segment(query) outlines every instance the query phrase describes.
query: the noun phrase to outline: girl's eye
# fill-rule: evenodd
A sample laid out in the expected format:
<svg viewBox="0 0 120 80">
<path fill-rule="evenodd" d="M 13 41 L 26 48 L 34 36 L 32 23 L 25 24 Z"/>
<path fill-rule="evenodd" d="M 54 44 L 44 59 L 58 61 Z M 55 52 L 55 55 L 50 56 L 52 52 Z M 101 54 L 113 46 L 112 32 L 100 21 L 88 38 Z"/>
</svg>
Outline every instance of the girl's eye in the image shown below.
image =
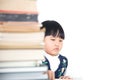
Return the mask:
<svg viewBox="0 0 120 80">
<path fill-rule="evenodd" d="M 59 40 L 59 42 L 63 42 L 63 40 Z"/>
<path fill-rule="evenodd" d="M 55 39 L 50 39 L 53 41 L 55 41 Z"/>
</svg>

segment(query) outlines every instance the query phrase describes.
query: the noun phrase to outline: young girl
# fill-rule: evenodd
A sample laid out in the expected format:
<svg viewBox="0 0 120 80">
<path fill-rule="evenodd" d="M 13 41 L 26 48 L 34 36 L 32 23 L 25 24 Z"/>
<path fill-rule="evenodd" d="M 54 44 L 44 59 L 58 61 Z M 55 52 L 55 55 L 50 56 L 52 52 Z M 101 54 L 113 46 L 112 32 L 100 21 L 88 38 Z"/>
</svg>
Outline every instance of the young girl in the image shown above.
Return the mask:
<svg viewBox="0 0 120 80">
<path fill-rule="evenodd" d="M 45 30 L 44 43 L 45 43 L 44 48 L 44 54 L 43 52 L 45 59 L 41 62 L 44 64 L 48 66 L 48 73 L 50 80 L 59 79 L 72 80 L 70 77 L 66 76 L 65 75 L 66 70 L 68 65 L 68 61 L 66 57 L 60 54 L 59 55 L 59 51 L 62 49 L 63 43 L 63 41 L 65 38 L 64 30 L 63 29 L 59 23 L 55 21 L 51 20 L 47 20 L 47 21 L 42 22 L 42 26 L 41 29 L 44 28 L 45 28 L 46 32 Z"/>
</svg>

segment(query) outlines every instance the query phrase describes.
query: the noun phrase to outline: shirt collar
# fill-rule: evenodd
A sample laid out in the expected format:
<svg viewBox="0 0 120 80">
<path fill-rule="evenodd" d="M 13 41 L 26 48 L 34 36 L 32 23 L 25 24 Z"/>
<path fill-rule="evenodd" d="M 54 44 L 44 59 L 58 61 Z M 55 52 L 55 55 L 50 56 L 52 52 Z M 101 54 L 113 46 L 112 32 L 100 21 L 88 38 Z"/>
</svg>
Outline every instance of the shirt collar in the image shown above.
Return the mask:
<svg viewBox="0 0 120 80">
<path fill-rule="evenodd" d="M 58 58 L 59 56 L 59 54 L 55 56 L 52 56 L 47 53 L 43 50 L 43 55 L 47 57 L 48 58 Z"/>
</svg>

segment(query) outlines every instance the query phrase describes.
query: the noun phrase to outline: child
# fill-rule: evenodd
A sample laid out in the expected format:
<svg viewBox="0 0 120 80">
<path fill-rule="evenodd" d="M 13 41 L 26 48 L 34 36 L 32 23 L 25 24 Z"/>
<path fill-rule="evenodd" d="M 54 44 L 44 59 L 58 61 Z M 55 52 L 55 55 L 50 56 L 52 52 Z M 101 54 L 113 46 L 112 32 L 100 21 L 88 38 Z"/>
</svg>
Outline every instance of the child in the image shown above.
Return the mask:
<svg viewBox="0 0 120 80">
<path fill-rule="evenodd" d="M 46 32 L 45 30 L 44 43 L 45 43 L 44 48 L 44 53 L 43 53 L 45 57 L 45 59 L 41 62 L 44 64 L 48 66 L 48 73 L 50 80 L 54 80 L 54 78 L 56 79 L 60 79 L 71 80 L 71 78 L 67 76 L 65 76 L 65 73 L 68 65 L 68 61 L 66 57 L 61 55 L 60 53 L 59 55 L 59 51 L 62 49 L 63 43 L 64 38 L 65 40 L 65 36 L 64 31 L 59 23 L 55 21 L 51 20 L 47 20 L 47 21 L 42 22 L 42 26 L 41 29 L 44 28 L 45 28 Z"/>
</svg>

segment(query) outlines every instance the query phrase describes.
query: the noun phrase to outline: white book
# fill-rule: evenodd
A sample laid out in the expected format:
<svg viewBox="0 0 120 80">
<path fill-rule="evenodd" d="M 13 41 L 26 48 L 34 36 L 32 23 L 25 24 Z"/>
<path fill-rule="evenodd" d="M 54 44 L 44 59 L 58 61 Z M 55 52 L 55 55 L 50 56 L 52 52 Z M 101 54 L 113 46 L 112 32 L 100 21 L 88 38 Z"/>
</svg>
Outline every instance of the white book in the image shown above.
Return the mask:
<svg viewBox="0 0 120 80">
<path fill-rule="evenodd" d="M 18 68 L 0 68 L 0 80 L 48 80 L 47 67 L 45 66 L 42 66 L 38 67 L 30 67 L 22 68 L 24 67 Z"/>
<path fill-rule="evenodd" d="M 0 80 L 49 80 L 48 77 L 48 75 L 44 72 L 21 72 L 17 73 L 5 73 L 7 74 L 3 73 L 3 75 L 1 72 L 0 76 Z"/>
<path fill-rule="evenodd" d="M 0 32 L 0 49 L 15 49 L 13 48 L 17 49 L 15 48 L 20 49 L 28 49 L 31 48 L 29 49 L 36 48 L 44 48 L 44 41 L 43 43 L 44 36 L 44 32 L 38 32 L 24 33 L 14 33 Z"/>
<path fill-rule="evenodd" d="M 22 60 L 20 61 L 0 61 L 0 68 L 6 68 L 19 67 L 37 67 L 41 65 L 42 65 L 42 61 L 40 60 L 33 60 L 25 61 L 27 60 L 23 61 Z"/>
<path fill-rule="evenodd" d="M 12 68 L 0 68 L 0 73 L 11 73 L 24 72 L 36 72 L 47 71 L 47 66 L 41 66 L 37 67 L 26 67 Z"/>
<path fill-rule="evenodd" d="M 18 49 L 28 49 L 31 48 L 29 49 L 35 48 L 33 49 L 37 48 L 35 49 L 40 48 L 44 48 L 44 41 L 43 43 L 44 35 L 44 31 L 40 31 L 42 32 L 36 32 L 22 33 L 15 33 L 11 32 L 11 33 L 4 32 L 0 32 L 0 49 L 15 49 L 13 48 Z"/>
<path fill-rule="evenodd" d="M 4 41 L 9 42 L 7 41 L 11 42 L 15 42 L 13 41 L 18 42 L 42 42 L 44 38 L 44 32 L 37 32 L 23 33 L 16 33 L 18 32 L 14 33 L 0 32 L 0 44 L 2 40 L 3 43 L 3 41 L 6 42 Z"/>
<path fill-rule="evenodd" d="M 39 49 L 20 49 L 22 50 L 16 49 L 15 50 L 13 49 L 9 50 L 0 50 L 0 61 L 23 61 L 27 60 L 25 61 L 34 60 L 40 60 L 44 59 L 44 57 L 42 53 L 43 53 L 43 50 Z"/>
</svg>

